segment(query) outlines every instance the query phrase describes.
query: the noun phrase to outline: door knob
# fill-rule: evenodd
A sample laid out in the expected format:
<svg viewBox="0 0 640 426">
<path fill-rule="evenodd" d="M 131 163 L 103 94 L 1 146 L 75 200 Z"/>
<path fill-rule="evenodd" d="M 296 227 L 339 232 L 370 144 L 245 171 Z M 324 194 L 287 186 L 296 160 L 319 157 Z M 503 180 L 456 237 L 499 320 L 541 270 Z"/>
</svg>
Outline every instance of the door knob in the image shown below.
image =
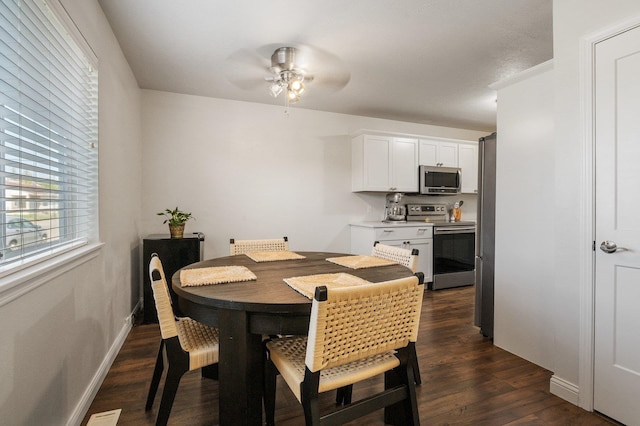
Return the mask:
<svg viewBox="0 0 640 426">
<path fill-rule="evenodd" d="M 601 243 L 600 248 L 603 252 L 608 253 L 608 254 L 616 252 L 617 248 L 617 246 L 615 242 L 606 240 Z"/>
</svg>

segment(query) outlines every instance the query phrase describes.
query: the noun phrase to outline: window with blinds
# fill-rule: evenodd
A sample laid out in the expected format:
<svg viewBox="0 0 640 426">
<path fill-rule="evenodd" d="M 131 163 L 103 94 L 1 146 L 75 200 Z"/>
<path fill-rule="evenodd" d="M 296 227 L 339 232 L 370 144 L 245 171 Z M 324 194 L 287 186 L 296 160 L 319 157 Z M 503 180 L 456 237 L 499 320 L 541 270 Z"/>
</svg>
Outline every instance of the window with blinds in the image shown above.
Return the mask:
<svg viewBox="0 0 640 426">
<path fill-rule="evenodd" d="M 49 257 L 73 247 L 97 240 L 98 151 L 97 147 L 98 77 L 94 58 L 86 46 L 78 42 L 77 30 L 69 25 L 70 20 L 59 13 L 59 4 L 42 0 L 3 0 L 0 4 L 0 271 L 11 270 L 15 266 L 28 264 L 33 260 Z"/>
</svg>

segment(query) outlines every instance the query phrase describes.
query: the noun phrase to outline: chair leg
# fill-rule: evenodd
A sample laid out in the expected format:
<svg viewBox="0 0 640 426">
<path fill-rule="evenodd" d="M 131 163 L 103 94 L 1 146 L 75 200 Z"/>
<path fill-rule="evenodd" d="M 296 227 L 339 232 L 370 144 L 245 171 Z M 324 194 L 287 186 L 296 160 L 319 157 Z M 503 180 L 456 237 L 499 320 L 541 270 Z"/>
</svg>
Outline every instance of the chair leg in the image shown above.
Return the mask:
<svg viewBox="0 0 640 426">
<path fill-rule="evenodd" d="M 385 423 L 400 426 L 412 425 L 418 426 L 420 423 L 417 405 L 415 385 L 415 372 L 413 371 L 412 350 L 415 354 L 415 348 L 404 348 L 398 351 L 398 355 L 401 360 L 401 365 L 398 367 L 385 373 L 385 389 L 389 389 L 402 384 L 407 390 L 407 398 L 399 402 L 385 408 L 384 419 Z"/>
<path fill-rule="evenodd" d="M 274 426 L 275 422 L 275 405 L 276 383 L 278 372 L 275 366 L 270 359 L 265 359 L 265 368 L 263 388 L 263 394 L 265 414 L 265 422 L 267 426 Z"/>
<path fill-rule="evenodd" d="M 163 356 L 164 340 L 161 340 L 160 346 L 159 348 L 157 357 L 151 382 L 145 407 L 145 411 L 149 411 L 152 407 L 156 394 L 161 377 L 164 366 L 163 360 Z"/>
<path fill-rule="evenodd" d="M 301 397 L 303 409 L 305 417 L 305 422 L 306 426 L 316 425 L 320 425 L 320 410 L 318 400 L 318 391 L 320 376 L 320 370 L 314 373 L 310 372 L 308 368 L 305 368 L 305 374 L 301 390 Z"/>
<path fill-rule="evenodd" d="M 336 394 L 336 405 L 340 406 L 341 405 L 347 405 L 351 403 L 352 397 L 353 385 L 348 385 L 337 389 Z"/>
<path fill-rule="evenodd" d="M 414 346 L 414 349 L 411 355 L 410 362 L 412 365 L 414 377 L 414 381 L 416 385 L 421 385 L 421 375 L 420 373 L 418 361 L 417 354 Z"/>
<path fill-rule="evenodd" d="M 216 380 L 219 378 L 218 363 L 207 366 L 201 368 L 201 377 Z"/>
<path fill-rule="evenodd" d="M 406 372 L 406 382 L 408 389 L 408 396 L 404 402 L 404 410 L 408 417 L 406 424 L 417 426 L 420 424 L 416 393 L 415 384 L 412 380 L 413 378 L 415 380 L 416 371 L 415 373 L 415 369 L 413 372 L 409 371 Z M 409 370 L 412 370 L 411 366 L 409 366 Z"/>
<path fill-rule="evenodd" d="M 186 371 L 183 369 L 173 367 L 170 362 L 168 369 L 159 410 L 156 422 L 156 426 L 164 426 L 167 424 L 172 407 L 179 385 L 182 376 Z"/>
</svg>

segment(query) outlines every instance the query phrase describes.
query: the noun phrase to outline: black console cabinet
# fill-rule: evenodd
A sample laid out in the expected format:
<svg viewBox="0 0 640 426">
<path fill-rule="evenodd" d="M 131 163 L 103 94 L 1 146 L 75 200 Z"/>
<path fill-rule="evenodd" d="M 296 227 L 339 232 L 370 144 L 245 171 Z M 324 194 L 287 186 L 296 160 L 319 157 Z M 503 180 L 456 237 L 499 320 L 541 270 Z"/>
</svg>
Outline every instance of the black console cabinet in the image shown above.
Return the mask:
<svg viewBox="0 0 640 426">
<path fill-rule="evenodd" d="M 171 290 L 171 278 L 176 271 L 183 267 L 201 260 L 202 248 L 201 246 L 205 236 L 201 233 L 194 234 L 185 234 L 184 238 L 170 238 L 169 235 L 150 235 L 143 239 L 143 313 L 144 323 L 158 323 L 157 317 L 152 289 L 148 271 L 149 264 L 152 253 L 157 253 L 162 262 L 169 289 L 172 297 L 174 310 L 178 315 L 179 311 L 176 294 Z"/>
</svg>

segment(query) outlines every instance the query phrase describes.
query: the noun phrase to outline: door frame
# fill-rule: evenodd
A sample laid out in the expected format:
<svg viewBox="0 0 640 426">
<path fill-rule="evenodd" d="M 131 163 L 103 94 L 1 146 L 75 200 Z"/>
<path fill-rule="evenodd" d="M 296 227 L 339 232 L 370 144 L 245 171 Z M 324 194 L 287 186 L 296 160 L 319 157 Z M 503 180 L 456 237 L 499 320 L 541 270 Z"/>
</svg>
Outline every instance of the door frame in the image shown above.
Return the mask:
<svg viewBox="0 0 640 426">
<path fill-rule="evenodd" d="M 579 255 L 580 311 L 578 393 L 577 398 L 579 407 L 592 412 L 594 407 L 595 331 L 595 249 L 597 245 L 595 238 L 595 151 L 596 145 L 594 128 L 595 124 L 595 48 L 598 43 L 640 26 L 640 15 L 631 19 L 626 20 L 584 37 L 580 41 L 580 76 L 581 98 L 581 150 L 582 172 L 580 178 L 580 219 Z"/>
</svg>

